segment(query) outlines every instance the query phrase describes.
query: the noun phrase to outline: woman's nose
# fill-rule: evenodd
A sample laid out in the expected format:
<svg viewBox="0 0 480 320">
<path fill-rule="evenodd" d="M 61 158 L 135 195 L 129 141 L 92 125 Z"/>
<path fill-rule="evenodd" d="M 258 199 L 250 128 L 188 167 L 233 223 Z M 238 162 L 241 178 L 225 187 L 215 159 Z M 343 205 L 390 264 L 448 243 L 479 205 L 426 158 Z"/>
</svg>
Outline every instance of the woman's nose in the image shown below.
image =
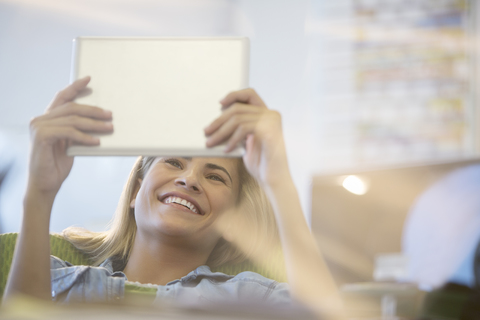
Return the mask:
<svg viewBox="0 0 480 320">
<path fill-rule="evenodd" d="M 182 187 L 195 192 L 199 192 L 201 189 L 201 187 L 199 183 L 197 178 L 192 174 L 185 174 L 175 179 L 175 182 L 174 182 L 176 186 Z"/>
</svg>

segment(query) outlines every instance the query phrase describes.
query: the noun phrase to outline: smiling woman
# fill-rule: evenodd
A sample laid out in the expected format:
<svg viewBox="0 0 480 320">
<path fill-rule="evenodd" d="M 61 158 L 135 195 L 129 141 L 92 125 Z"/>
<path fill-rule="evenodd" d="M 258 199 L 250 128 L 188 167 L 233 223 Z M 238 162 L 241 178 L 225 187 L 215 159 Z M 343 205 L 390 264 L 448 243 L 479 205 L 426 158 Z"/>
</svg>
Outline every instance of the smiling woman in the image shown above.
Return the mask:
<svg viewBox="0 0 480 320">
<path fill-rule="evenodd" d="M 203 244 L 208 239 L 208 235 L 213 236 L 214 246 L 205 264 L 211 267 L 215 267 L 226 264 L 235 264 L 270 250 L 278 244 L 278 234 L 273 211 L 263 191 L 253 177 L 249 175 L 241 160 L 228 158 L 171 158 L 139 157 L 132 170 L 123 192 L 110 230 L 103 232 L 91 232 L 82 228 L 71 227 L 63 231 L 63 235 L 74 245 L 88 254 L 97 266 L 112 256 L 121 267 L 127 265 L 136 237 L 143 239 L 141 235 L 137 237 L 137 232 L 143 232 L 142 223 L 151 228 L 155 217 L 139 217 L 135 208 L 138 199 L 140 209 L 145 199 L 137 196 L 141 188 L 158 174 L 167 184 L 164 190 L 151 189 L 154 207 L 154 214 L 158 214 L 158 230 L 173 236 L 191 236 L 192 243 Z M 180 213 L 186 209 L 208 220 L 209 228 L 201 228 L 201 220 Z M 232 242 L 233 234 L 248 237 L 250 241 L 243 241 L 241 247 Z M 160 203 L 172 206 L 170 221 L 168 217 L 169 211 L 161 210 Z M 211 180 L 208 184 L 199 185 L 198 178 L 191 174 L 200 175 L 200 179 Z M 222 204 L 227 208 L 218 208 L 218 199 L 228 203 Z M 146 246 L 139 240 L 136 246 L 141 248 Z M 230 215 L 221 220 L 219 214 Z M 248 231 L 240 227 L 249 224 Z M 169 178 L 175 180 L 168 186 Z M 162 234 L 154 231 L 154 235 Z M 231 225 L 235 222 L 235 228 Z"/>
<path fill-rule="evenodd" d="M 71 101 L 88 85 L 89 77 L 76 81 L 58 94 L 43 115 L 31 120 L 32 145 L 28 185 L 24 201 L 23 220 L 3 301 L 7 301 L 19 293 L 59 302 L 116 301 L 126 297 L 129 286 L 154 288 L 153 303 L 171 302 L 190 305 L 238 301 L 286 305 L 298 301 L 317 311 L 338 313 L 340 306 L 336 287 L 305 221 L 296 190 L 289 172 L 279 113 L 268 108 L 254 90 L 248 89 L 230 93 L 221 101 L 223 113 L 204 130 L 209 148 L 226 142 L 227 153 L 243 142 L 246 150 L 242 159 L 220 158 L 170 158 L 140 157 L 134 166 L 122 196 L 110 230 L 103 232 L 92 232 L 83 229 L 69 228 L 64 231 L 64 237 L 94 260 L 96 266 L 75 266 L 49 255 L 49 225 L 52 206 L 59 189 L 72 168 L 73 158 L 66 155 L 66 148 L 73 143 L 84 145 L 99 145 L 99 140 L 90 133 L 104 133 L 113 131 L 111 112 L 95 107 L 77 104 Z M 209 267 L 264 256 L 278 237 L 281 241 L 289 284 L 279 283 L 252 272 L 243 272 L 235 276 L 211 271 Z"/>
</svg>

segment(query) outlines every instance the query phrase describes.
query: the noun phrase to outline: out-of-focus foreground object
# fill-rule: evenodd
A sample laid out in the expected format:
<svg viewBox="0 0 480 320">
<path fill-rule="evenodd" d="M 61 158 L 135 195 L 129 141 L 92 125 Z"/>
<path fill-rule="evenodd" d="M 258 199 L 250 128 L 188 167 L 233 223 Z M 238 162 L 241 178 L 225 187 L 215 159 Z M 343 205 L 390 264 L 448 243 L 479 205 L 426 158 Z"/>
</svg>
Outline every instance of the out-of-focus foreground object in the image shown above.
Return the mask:
<svg viewBox="0 0 480 320">
<path fill-rule="evenodd" d="M 437 288 L 449 281 L 468 286 L 473 287 L 475 283 L 473 269 L 475 249 L 480 238 L 480 164 L 458 169 L 449 174 L 432 186 L 421 195 L 413 206 L 405 222 L 403 234 L 403 251 L 409 258 L 408 280 L 414 281 L 427 288 Z"/>
<path fill-rule="evenodd" d="M 415 257 L 410 257 L 407 250 L 403 259 L 390 259 L 391 266 L 383 266 L 383 270 L 373 268 L 376 261 L 387 253 L 402 253 L 402 237 L 404 224 L 411 207 L 415 204 L 417 198 L 429 188 L 453 171 L 458 169 L 467 172 L 473 168 L 479 168 L 479 158 L 461 161 L 434 163 L 424 163 L 413 166 L 393 167 L 340 172 L 336 174 L 318 175 L 313 179 L 312 198 L 312 228 L 321 249 L 337 283 L 351 295 L 376 298 L 375 306 L 362 302 L 370 309 L 364 312 L 380 312 L 383 298 L 385 308 L 391 300 L 385 294 L 389 292 L 394 296 L 402 295 L 408 300 L 396 299 L 397 310 L 410 312 L 414 306 L 416 312 L 420 312 L 419 300 L 422 296 L 417 287 L 416 279 L 407 278 L 410 262 Z M 368 192 L 360 195 L 350 192 L 342 185 L 347 176 L 355 176 L 364 181 L 368 181 Z M 440 241 L 431 254 L 434 256 L 443 255 Z M 477 191 L 476 198 L 472 192 L 465 195 L 463 202 L 468 198 L 473 202 L 480 198 Z M 383 281 L 384 285 L 373 282 L 374 270 L 378 279 Z M 478 239 L 470 236 L 470 245 L 475 246 Z M 428 261 L 430 253 L 423 250 L 424 259 Z M 442 199 L 438 199 L 438 203 L 449 200 L 445 193 Z M 427 241 L 422 239 L 412 242 L 412 246 L 419 245 L 418 241 Z M 454 224 L 445 223 L 445 227 L 453 228 Z M 399 281 L 404 282 L 400 287 L 393 284 Z M 402 263 L 407 266 L 404 271 L 400 270 Z M 433 223 L 425 229 L 433 228 L 437 224 Z M 456 268 L 450 268 L 452 278 Z M 389 279 L 385 278 L 389 272 L 393 276 Z M 439 268 L 438 262 L 430 268 Z M 406 310 L 402 304 L 410 304 Z M 455 262 L 446 260 L 445 265 Z M 459 192 L 469 187 L 465 186 Z M 410 228 L 407 223 L 407 233 Z M 412 313 L 403 315 L 412 316 Z M 390 267 L 390 272 L 385 268 Z M 409 281 L 413 286 L 404 281 Z M 460 205 L 457 209 L 462 210 Z M 436 214 L 432 212 L 432 217 Z"/>
<path fill-rule="evenodd" d="M 479 284 L 480 238 L 480 163 L 455 170 L 436 183 L 420 196 L 412 208 L 406 221 L 403 234 L 403 251 L 409 258 L 407 279 L 416 283 L 430 291 L 427 295 L 422 314 L 429 317 L 443 317 L 469 319 L 478 319 L 480 315 L 480 288 Z"/>
</svg>

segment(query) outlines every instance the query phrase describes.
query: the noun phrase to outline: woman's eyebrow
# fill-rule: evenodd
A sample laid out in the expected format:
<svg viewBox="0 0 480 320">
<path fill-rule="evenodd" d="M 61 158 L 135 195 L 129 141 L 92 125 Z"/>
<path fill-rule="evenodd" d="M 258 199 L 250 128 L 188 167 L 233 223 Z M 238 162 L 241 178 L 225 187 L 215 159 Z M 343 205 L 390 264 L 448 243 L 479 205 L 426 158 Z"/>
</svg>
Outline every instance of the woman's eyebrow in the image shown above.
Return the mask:
<svg viewBox="0 0 480 320">
<path fill-rule="evenodd" d="M 228 176 L 231 182 L 233 183 L 233 181 L 230 175 L 227 170 L 223 167 L 212 163 L 208 163 L 204 166 L 210 169 L 215 169 L 220 170 L 226 173 Z"/>
</svg>

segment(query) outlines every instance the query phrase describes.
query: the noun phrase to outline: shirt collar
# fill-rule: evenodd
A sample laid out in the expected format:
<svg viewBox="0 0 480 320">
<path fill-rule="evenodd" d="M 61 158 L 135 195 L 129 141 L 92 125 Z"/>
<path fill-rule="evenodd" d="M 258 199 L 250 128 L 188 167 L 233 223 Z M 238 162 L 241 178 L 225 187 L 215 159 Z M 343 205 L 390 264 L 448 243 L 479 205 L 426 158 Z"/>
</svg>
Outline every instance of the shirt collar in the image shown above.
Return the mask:
<svg viewBox="0 0 480 320">
<path fill-rule="evenodd" d="M 184 283 L 195 281 L 198 277 L 202 277 L 222 279 L 227 280 L 233 278 L 234 276 L 229 275 L 219 272 L 212 272 L 209 266 L 204 265 L 197 267 L 197 268 L 181 278 L 170 282 L 166 285 L 175 283 L 180 281 Z M 98 266 L 103 267 L 113 274 L 114 273 L 120 270 L 114 270 L 114 264 L 115 260 L 111 257 L 111 258 L 106 259 L 103 263 Z"/>
<path fill-rule="evenodd" d="M 197 268 L 179 280 L 172 281 L 171 283 L 178 281 L 180 281 L 184 283 L 194 281 L 198 278 L 201 277 L 212 278 L 221 279 L 225 281 L 234 277 L 234 276 L 229 275 L 219 272 L 212 272 L 209 266 L 203 265 Z"/>
<path fill-rule="evenodd" d="M 107 259 L 98 266 L 101 267 L 102 267 L 106 269 L 112 273 L 114 272 L 113 267 L 113 259 L 111 258 L 109 258 Z"/>
</svg>

